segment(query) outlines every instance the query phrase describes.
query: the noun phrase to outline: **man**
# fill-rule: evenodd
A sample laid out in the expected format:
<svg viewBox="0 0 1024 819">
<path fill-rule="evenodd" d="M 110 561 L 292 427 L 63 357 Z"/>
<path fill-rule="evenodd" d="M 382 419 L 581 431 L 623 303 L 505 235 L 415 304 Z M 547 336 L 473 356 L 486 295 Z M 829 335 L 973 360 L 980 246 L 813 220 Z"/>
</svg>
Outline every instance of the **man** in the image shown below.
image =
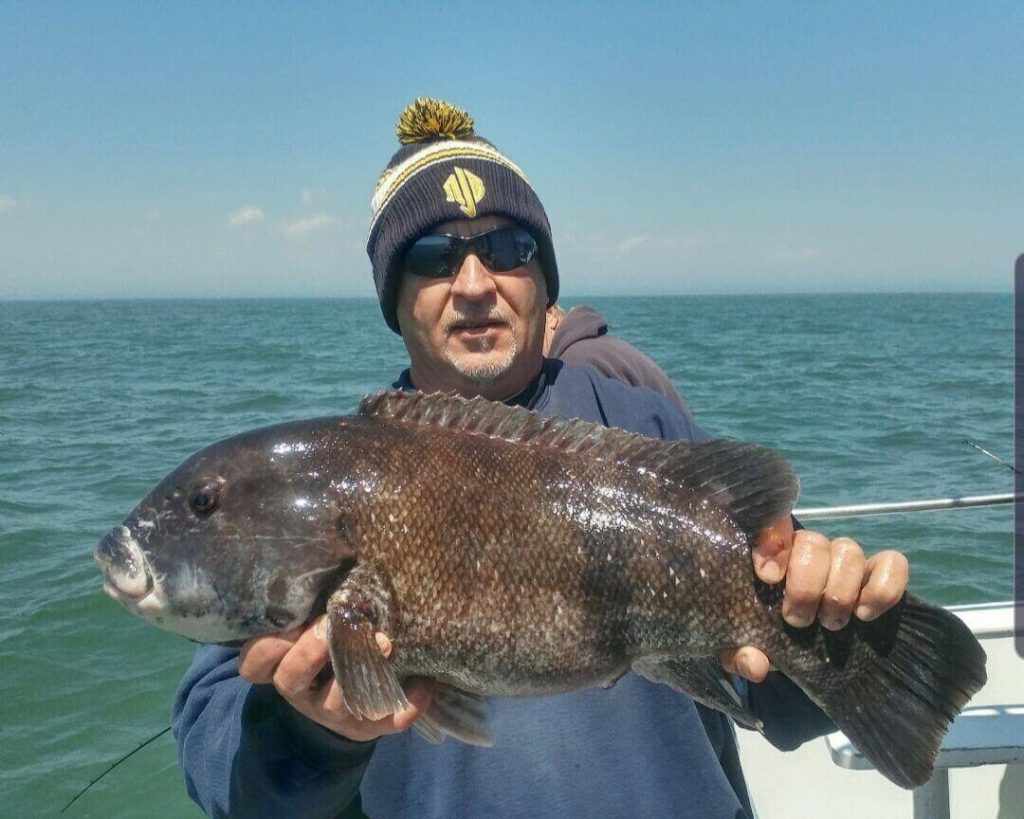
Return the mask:
<svg viewBox="0 0 1024 819">
<path fill-rule="evenodd" d="M 565 816 L 739 817 L 750 815 L 730 725 L 723 719 L 703 719 L 689 698 L 630 673 L 612 687 L 534 699 L 491 701 L 496 746 L 484 750 L 450 740 L 432 747 L 407 730 L 430 705 L 429 681 L 407 682 L 408 709 L 376 721 L 359 721 L 348 712 L 336 682 L 322 682 L 329 658 L 320 620 L 308 627 L 250 641 L 241 652 L 217 646 L 200 649 L 174 703 L 174 725 L 189 792 L 210 815 L 317 817 L 358 816 L 446 817 Z M 558 274 L 547 216 L 522 171 L 489 143 L 474 135 L 468 116 L 443 102 L 417 101 L 399 119 L 400 148 L 378 182 L 368 248 L 384 318 L 405 342 L 411 364 L 394 385 L 403 389 L 452 391 L 529 407 L 543 414 L 580 417 L 667 439 L 707 437 L 679 406 L 646 389 L 633 388 L 542 356 L 545 310 L 558 296 Z M 839 628 L 853 615 L 870 619 L 896 603 L 907 585 L 906 561 L 893 551 L 867 560 L 855 542 L 792 529 L 788 519 L 761 533 L 753 557 L 755 570 L 765 582 L 786 582 L 784 614 L 793 625 L 805 626 L 817 619 L 828 628 Z M 769 671 L 768 658 L 755 647 L 723 653 L 724 668 L 751 681 L 744 694 L 773 742 L 787 748 L 831 728 L 831 723 L 790 681 Z"/>
<path fill-rule="evenodd" d="M 649 357 L 625 341 L 609 333 L 607 320 L 595 309 L 587 305 L 572 307 L 567 314 L 557 303 L 547 309 L 544 345 L 544 357 L 559 359 L 575 366 L 590 366 L 603 375 L 630 385 L 646 387 L 663 395 L 686 409 L 685 403 L 664 371 Z"/>
</svg>

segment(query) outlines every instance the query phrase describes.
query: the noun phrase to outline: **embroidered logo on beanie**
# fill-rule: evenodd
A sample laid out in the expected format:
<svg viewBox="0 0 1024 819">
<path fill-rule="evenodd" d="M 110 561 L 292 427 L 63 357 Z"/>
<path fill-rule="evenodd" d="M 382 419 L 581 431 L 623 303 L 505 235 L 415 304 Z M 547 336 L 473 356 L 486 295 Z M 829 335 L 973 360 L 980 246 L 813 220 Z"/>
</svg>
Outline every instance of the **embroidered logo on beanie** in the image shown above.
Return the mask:
<svg viewBox="0 0 1024 819">
<path fill-rule="evenodd" d="M 476 205 L 482 201 L 486 193 L 485 185 L 481 179 L 471 172 L 459 167 L 455 167 L 453 172 L 446 180 L 443 186 L 443 191 L 447 196 L 446 201 L 458 203 L 462 212 L 472 219 L 477 215 Z"/>
</svg>

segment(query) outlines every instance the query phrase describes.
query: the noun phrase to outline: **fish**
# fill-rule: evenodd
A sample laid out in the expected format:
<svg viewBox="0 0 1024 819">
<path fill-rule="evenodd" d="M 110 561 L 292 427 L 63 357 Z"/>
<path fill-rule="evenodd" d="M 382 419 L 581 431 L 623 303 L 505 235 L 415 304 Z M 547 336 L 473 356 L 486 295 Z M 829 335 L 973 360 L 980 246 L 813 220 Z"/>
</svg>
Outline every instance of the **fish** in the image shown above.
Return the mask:
<svg viewBox="0 0 1024 819">
<path fill-rule="evenodd" d="M 408 706 L 401 682 L 413 676 L 431 679 L 432 705 L 413 727 L 433 743 L 449 737 L 483 747 L 493 744 L 485 696 L 542 696 L 613 683 L 629 671 L 674 688 L 754 729 L 763 727 L 718 659 L 719 651 L 755 644 L 826 713 L 885 777 L 905 788 L 927 781 L 949 723 L 986 681 L 985 652 L 957 617 L 910 594 L 873 622 L 852 619 L 843 629 L 793 628 L 781 616 L 783 586 L 763 584 L 754 574 L 750 554 L 757 532 L 791 513 L 799 491 L 798 476 L 782 456 L 763 446 L 726 439 L 667 442 L 579 420 L 546 418 L 523 408 L 448 395 L 386 391 L 365 397 L 356 414 L 283 423 L 235 435 L 197 452 L 164 478 L 123 521 L 103 537 L 94 553 L 109 597 L 155 625 L 198 642 L 234 644 L 326 617 L 331 665 L 349 710 L 359 718 L 378 719 Z"/>
</svg>

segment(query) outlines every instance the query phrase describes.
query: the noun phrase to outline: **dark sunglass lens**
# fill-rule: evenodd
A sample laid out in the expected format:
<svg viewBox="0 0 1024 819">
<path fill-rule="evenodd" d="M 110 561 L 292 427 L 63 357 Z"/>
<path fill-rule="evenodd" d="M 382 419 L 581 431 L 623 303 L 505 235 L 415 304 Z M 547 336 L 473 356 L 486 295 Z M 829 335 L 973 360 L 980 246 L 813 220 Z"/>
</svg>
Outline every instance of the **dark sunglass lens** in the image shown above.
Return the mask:
<svg viewBox="0 0 1024 819">
<path fill-rule="evenodd" d="M 453 248 L 457 241 L 454 237 L 442 235 L 428 235 L 422 237 L 413 244 L 406 253 L 404 261 L 404 271 L 415 275 L 432 278 L 444 278 L 453 274 L 451 262 Z"/>
<path fill-rule="evenodd" d="M 482 259 L 489 268 L 497 272 L 508 271 L 527 264 L 537 252 L 537 244 L 531 235 L 519 226 L 495 230 L 477 237 L 476 244 Z"/>
</svg>

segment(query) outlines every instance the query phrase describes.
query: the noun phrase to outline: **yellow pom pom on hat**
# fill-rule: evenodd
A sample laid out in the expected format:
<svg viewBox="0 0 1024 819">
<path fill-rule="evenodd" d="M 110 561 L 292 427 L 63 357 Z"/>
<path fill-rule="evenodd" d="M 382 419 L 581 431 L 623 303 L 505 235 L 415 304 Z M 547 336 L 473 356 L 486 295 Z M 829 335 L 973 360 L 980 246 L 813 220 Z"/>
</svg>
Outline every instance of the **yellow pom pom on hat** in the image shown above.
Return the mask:
<svg viewBox="0 0 1024 819">
<path fill-rule="evenodd" d="M 401 113 L 396 128 L 399 142 L 405 145 L 437 139 L 458 139 L 473 135 L 474 121 L 468 113 L 446 101 L 429 98 L 418 98 Z"/>
<path fill-rule="evenodd" d="M 401 145 L 379 178 L 371 203 L 372 218 L 367 246 L 382 312 L 390 328 L 400 333 L 395 308 L 404 255 L 413 242 L 442 222 L 458 219 L 473 219 L 486 215 L 501 215 L 527 228 L 538 244 L 538 257 L 547 285 L 548 304 L 555 303 L 558 293 L 558 275 L 549 222 L 542 205 L 525 173 L 488 141 L 476 135 L 474 121 L 466 111 L 446 101 L 420 97 L 401 112 L 395 132 Z"/>
</svg>

